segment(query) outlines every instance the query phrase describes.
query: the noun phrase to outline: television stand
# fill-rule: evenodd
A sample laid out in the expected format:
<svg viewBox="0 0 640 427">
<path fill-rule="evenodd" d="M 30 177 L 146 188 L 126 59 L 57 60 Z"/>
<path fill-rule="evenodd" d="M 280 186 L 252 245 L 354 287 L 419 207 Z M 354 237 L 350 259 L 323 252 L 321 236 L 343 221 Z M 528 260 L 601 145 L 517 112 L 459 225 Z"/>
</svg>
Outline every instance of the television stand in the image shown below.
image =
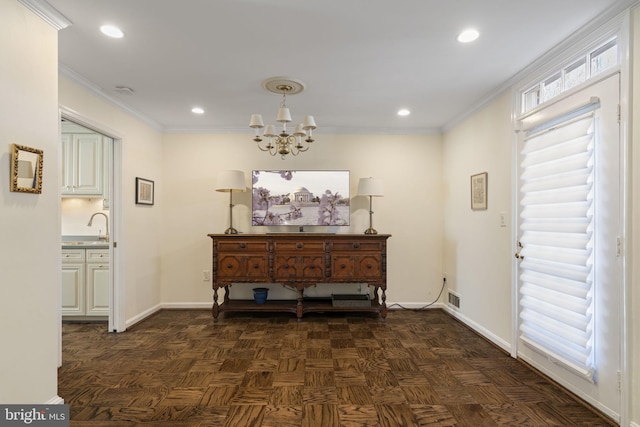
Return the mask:
<svg viewBox="0 0 640 427">
<path fill-rule="evenodd" d="M 293 312 L 300 322 L 305 312 L 377 312 L 383 321 L 387 316 L 386 297 L 386 278 L 387 240 L 391 235 L 380 234 L 374 235 L 317 233 L 269 233 L 265 234 L 245 234 L 239 235 L 209 234 L 213 245 L 212 267 L 213 275 L 213 298 L 212 315 L 215 322 L 222 311 Z M 371 306 L 333 306 L 331 299 L 308 299 L 303 296 L 304 289 L 319 283 L 341 284 L 350 283 L 365 283 L 374 289 Z M 240 286 L 248 284 L 253 286 L 257 283 L 279 283 L 297 290 L 297 298 L 293 300 L 267 300 L 265 304 L 258 304 L 252 300 L 234 300 L 230 298 L 228 287 L 233 284 Z M 222 302 L 218 302 L 220 289 L 225 290 Z"/>
</svg>

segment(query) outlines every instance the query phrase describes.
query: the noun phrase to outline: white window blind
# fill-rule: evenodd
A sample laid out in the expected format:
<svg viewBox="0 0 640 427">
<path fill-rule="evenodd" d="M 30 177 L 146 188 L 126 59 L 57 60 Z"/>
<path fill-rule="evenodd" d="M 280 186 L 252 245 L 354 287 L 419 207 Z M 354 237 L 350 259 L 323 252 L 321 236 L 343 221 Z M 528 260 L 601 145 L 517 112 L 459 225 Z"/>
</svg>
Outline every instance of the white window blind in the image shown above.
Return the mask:
<svg viewBox="0 0 640 427">
<path fill-rule="evenodd" d="M 594 102 L 587 106 L 526 132 L 522 153 L 521 176 L 521 227 L 520 300 L 520 338 L 526 344 L 550 357 L 555 361 L 592 380 L 595 374 L 593 337 L 594 217 L 594 110 L 600 103 Z"/>
</svg>

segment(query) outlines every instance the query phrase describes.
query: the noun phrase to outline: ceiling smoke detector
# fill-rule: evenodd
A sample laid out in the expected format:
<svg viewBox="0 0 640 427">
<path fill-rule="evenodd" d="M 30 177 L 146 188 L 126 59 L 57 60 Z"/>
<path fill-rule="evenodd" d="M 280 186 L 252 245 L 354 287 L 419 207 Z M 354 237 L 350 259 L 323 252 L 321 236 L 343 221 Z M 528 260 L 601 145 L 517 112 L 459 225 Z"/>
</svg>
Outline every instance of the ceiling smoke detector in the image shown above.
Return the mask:
<svg viewBox="0 0 640 427">
<path fill-rule="evenodd" d="M 115 88 L 115 92 L 116 92 L 123 95 L 132 95 L 134 94 L 134 90 L 132 88 L 124 86 L 116 86 Z"/>
</svg>

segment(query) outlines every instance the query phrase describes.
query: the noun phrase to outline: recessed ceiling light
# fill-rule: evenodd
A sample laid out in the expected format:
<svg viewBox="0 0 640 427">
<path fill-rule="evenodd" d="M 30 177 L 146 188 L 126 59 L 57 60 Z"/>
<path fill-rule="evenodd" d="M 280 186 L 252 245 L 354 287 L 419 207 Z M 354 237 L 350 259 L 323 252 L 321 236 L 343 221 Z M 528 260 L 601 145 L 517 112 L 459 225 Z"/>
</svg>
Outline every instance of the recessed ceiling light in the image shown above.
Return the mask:
<svg viewBox="0 0 640 427">
<path fill-rule="evenodd" d="M 200 107 L 193 107 L 191 111 L 195 114 L 203 114 L 205 110 Z"/>
<path fill-rule="evenodd" d="M 397 113 L 398 116 L 406 116 L 410 115 L 410 111 L 407 109 L 400 109 Z"/>
<path fill-rule="evenodd" d="M 457 40 L 462 43 L 466 43 L 474 41 L 479 37 L 479 33 L 477 30 L 473 29 L 467 29 L 462 32 L 458 35 Z"/>
<path fill-rule="evenodd" d="M 115 38 L 121 38 L 125 35 L 124 34 L 121 29 L 115 26 L 111 25 L 104 25 L 100 27 L 100 31 L 104 34 L 110 37 Z"/>
</svg>

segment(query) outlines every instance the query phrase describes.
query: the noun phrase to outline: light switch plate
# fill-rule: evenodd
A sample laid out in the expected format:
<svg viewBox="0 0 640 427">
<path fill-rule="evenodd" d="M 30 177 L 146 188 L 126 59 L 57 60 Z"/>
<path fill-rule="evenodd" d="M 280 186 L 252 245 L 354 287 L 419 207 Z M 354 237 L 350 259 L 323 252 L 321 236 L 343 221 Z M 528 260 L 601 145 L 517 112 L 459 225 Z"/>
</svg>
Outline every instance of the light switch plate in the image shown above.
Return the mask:
<svg viewBox="0 0 640 427">
<path fill-rule="evenodd" d="M 507 225 L 506 221 L 507 221 L 506 217 L 507 215 L 505 211 L 499 213 L 499 226 L 502 227 L 506 227 Z"/>
</svg>

